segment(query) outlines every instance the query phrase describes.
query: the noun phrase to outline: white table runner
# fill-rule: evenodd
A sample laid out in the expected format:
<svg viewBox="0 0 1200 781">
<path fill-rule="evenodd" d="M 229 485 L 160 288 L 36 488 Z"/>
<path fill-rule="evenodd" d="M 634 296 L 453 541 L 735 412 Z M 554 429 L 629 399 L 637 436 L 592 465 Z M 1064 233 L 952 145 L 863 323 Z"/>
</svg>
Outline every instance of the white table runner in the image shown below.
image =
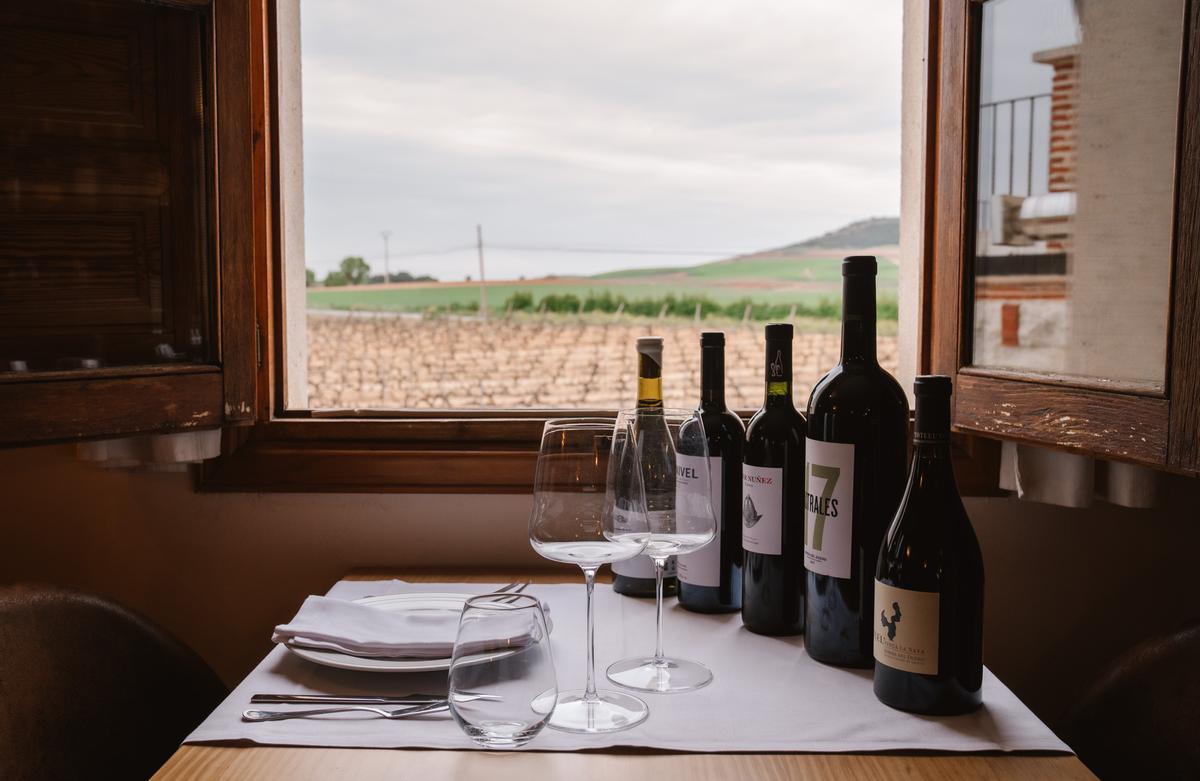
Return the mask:
<svg viewBox="0 0 1200 781">
<path fill-rule="evenodd" d="M 672 598 L 665 612 L 665 651 L 706 663 L 714 672 L 714 682 L 699 691 L 671 695 L 640 694 L 652 710 L 647 721 L 629 730 L 598 736 L 566 734 L 547 728 L 529 744 L 529 749 L 563 751 L 624 746 L 698 752 L 870 752 L 904 750 L 931 750 L 955 752 L 1024 751 L 1070 752 L 1068 748 L 989 671 L 985 670 L 983 708 L 970 715 L 942 718 L 915 716 L 888 708 L 875 700 L 869 671 L 839 669 L 814 662 L 803 651 L 801 638 L 768 638 L 745 631 L 738 614 L 702 615 L 680 609 Z M 332 719 L 245 723 L 240 719 L 253 693 L 398 694 L 445 692 L 446 673 L 386 674 L 338 670 L 308 663 L 278 646 L 184 742 L 205 743 L 344 747 L 465 749 L 473 746 L 447 713 L 424 720 Z M 602 688 L 613 688 L 604 678 L 604 669 L 615 660 L 653 651 L 654 602 L 618 596 L 606 585 L 596 586 L 596 652 L 598 681 Z M 555 624 L 552 641 L 560 690 L 581 688 L 584 682 L 585 638 L 584 591 L 581 585 L 531 585 L 527 591 L 552 605 Z M 328 594 L 346 599 L 406 591 L 485 593 L 490 587 L 478 584 L 407 584 L 397 581 L 341 581 Z"/>
</svg>

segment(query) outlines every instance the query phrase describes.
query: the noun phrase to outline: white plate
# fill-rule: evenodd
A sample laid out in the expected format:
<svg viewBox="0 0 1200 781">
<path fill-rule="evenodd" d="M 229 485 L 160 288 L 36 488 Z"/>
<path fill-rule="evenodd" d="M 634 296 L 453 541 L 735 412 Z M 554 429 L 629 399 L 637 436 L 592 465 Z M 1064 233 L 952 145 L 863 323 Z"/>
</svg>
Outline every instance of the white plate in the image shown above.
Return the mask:
<svg viewBox="0 0 1200 781">
<path fill-rule="evenodd" d="M 362 657 L 331 650 L 320 650 L 286 645 L 291 652 L 308 661 L 322 665 L 342 669 L 375 672 L 424 672 L 449 670 L 452 659 L 393 659 Z M 399 594 L 361 598 L 353 601 L 388 611 L 430 611 L 449 612 L 456 616 L 461 613 L 464 602 L 473 595 L 453 593 L 403 593 Z M 472 659 L 472 663 L 481 663 L 498 659 L 515 652 L 510 650 L 487 654 L 482 654 Z M 551 623 L 547 617 L 548 630 Z"/>
</svg>

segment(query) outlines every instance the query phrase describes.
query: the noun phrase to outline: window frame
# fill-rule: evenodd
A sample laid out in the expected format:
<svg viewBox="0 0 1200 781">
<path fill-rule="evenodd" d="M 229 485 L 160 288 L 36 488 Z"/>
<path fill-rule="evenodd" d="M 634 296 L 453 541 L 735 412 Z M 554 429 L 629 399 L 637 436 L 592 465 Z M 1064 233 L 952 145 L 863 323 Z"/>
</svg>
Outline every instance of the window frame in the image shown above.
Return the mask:
<svg viewBox="0 0 1200 781">
<path fill-rule="evenodd" d="M 334 492 L 359 493 L 530 493 L 542 429 L 546 420 L 566 416 L 616 417 L 616 410 L 365 410 L 333 413 L 285 409 L 287 335 L 280 178 L 278 3 L 290 0 L 259 0 L 255 7 L 263 34 L 255 36 L 251 44 L 263 47 L 250 58 L 265 69 L 254 76 L 269 108 L 267 125 L 259 137 L 269 147 L 262 159 L 270 165 L 269 177 L 255 183 L 255 218 L 269 221 L 269 246 L 256 258 L 257 302 L 265 357 L 259 370 L 256 420 L 252 426 L 226 429 L 222 439 L 222 456 L 204 463 L 197 472 L 197 489 L 205 491 Z M 994 441 L 955 435 L 954 454 L 960 489 L 967 495 L 998 495 L 999 446 Z M 923 274 L 920 330 L 924 329 L 928 276 Z M 922 258 L 925 254 L 933 212 L 926 210 Z M 928 43 L 934 45 L 936 30 L 931 24 Z"/>
<path fill-rule="evenodd" d="M 974 142 L 982 0 L 931 0 L 931 61 L 936 70 L 927 143 L 930 154 L 926 185 L 926 208 L 933 219 L 927 228 L 926 279 L 938 279 L 941 284 L 926 292 L 921 345 L 921 369 L 954 377 L 953 424 L 956 432 L 975 433 L 1186 474 L 1200 474 L 1200 357 L 1195 348 L 1200 342 L 1200 118 L 1200 22 L 1196 0 L 1185 0 L 1179 117 L 1176 154 L 1176 187 L 1166 376 L 1163 384 L 1122 383 L 1046 373 L 1009 371 L 970 366 L 968 353 L 972 325 L 969 276 L 973 232 L 967 194 L 974 183 Z"/>
<path fill-rule="evenodd" d="M 261 244 L 264 222 L 246 217 L 257 195 L 242 173 L 255 169 L 256 155 L 265 150 L 264 111 L 255 111 L 254 88 L 264 85 L 246 77 L 250 70 L 256 6 L 236 0 L 154 0 L 158 3 L 201 14 L 205 105 L 209 110 L 205 119 L 206 189 L 205 209 L 208 214 L 210 284 L 208 298 L 214 317 L 215 360 L 211 363 L 182 365 L 158 364 L 0 376 L 0 447 L 34 445 L 127 435 L 189 431 L 250 422 L 256 418 L 253 402 L 258 391 L 255 315 L 255 271 L 265 248 Z"/>
</svg>

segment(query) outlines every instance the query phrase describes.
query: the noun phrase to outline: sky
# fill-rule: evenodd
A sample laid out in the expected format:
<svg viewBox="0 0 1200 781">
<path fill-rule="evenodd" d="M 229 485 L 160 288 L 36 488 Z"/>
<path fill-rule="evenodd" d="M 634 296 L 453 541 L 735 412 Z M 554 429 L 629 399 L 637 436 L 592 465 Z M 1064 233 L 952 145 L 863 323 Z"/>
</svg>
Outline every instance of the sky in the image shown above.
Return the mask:
<svg viewBox="0 0 1200 781">
<path fill-rule="evenodd" d="M 482 224 L 488 279 L 593 273 L 627 267 L 683 265 L 796 242 L 864 217 L 899 214 L 901 11 L 899 0 L 702 0 L 544 0 L 305 0 L 301 6 L 306 264 L 321 276 L 346 255 L 362 255 L 381 272 L 384 230 L 390 231 L 391 268 L 453 281 L 478 274 L 474 228 Z"/>
<path fill-rule="evenodd" d="M 1036 53 L 1080 43 L 1081 33 L 1074 0 L 992 0 L 983 6 L 980 99 L 985 106 L 980 116 L 979 177 L 978 183 L 980 203 L 984 205 L 992 192 L 1025 195 L 1047 192 L 1051 92 L 1053 68 L 1033 60 Z M 991 178 L 993 121 L 995 125 L 995 182 Z M 997 103 L 994 116 L 986 105 Z M 1008 174 L 1010 155 L 1013 161 L 1012 177 Z M 1023 100 L 1030 96 L 1044 96 L 1031 100 Z"/>
</svg>

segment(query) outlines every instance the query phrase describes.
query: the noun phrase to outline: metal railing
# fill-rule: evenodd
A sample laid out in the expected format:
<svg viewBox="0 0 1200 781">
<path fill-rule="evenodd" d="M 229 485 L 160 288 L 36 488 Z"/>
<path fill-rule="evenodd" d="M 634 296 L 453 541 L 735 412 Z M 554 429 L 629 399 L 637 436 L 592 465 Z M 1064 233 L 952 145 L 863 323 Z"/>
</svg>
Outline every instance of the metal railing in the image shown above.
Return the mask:
<svg viewBox="0 0 1200 781">
<path fill-rule="evenodd" d="M 1051 93 L 1042 93 L 980 104 L 978 127 L 983 131 L 985 118 L 990 118 L 991 139 L 987 161 L 979 160 L 979 171 L 989 170 L 990 195 L 1032 195 L 1033 185 L 1034 141 L 1037 131 L 1035 120 L 1038 100 L 1050 101 Z M 1008 114 L 1007 133 L 1007 189 L 997 188 L 997 166 L 999 141 L 1003 140 L 1000 117 L 1005 106 Z M 1025 134 L 1024 156 L 1025 184 L 1024 193 L 1014 192 L 1016 182 L 1015 173 L 1018 169 L 1017 144 L 1018 132 Z M 978 197 L 977 216 L 979 227 L 986 230 L 990 220 L 989 197 Z M 1020 104 L 1027 104 L 1027 126 L 1018 130 L 1016 118 Z M 1049 138 L 1049 126 L 1045 137 Z M 1050 112 L 1047 112 L 1047 126 Z"/>
</svg>

